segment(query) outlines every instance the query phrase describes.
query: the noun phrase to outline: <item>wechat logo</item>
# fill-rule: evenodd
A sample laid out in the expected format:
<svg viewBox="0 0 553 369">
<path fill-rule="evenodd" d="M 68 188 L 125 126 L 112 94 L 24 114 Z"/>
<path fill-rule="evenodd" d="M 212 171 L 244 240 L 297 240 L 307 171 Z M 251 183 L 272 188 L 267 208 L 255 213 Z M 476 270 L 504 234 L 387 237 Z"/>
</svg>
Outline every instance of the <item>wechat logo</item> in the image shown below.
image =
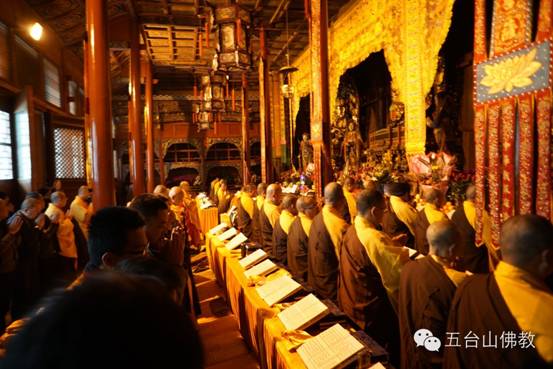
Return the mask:
<svg viewBox="0 0 553 369">
<path fill-rule="evenodd" d="M 433 336 L 432 332 L 427 329 L 419 329 L 414 334 L 413 338 L 418 347 L 423 346 L 426 350 L 430 351 L 434 351 L 438 352 L 441 346 L 441 342 L 439 338 Z"/>
</svg>

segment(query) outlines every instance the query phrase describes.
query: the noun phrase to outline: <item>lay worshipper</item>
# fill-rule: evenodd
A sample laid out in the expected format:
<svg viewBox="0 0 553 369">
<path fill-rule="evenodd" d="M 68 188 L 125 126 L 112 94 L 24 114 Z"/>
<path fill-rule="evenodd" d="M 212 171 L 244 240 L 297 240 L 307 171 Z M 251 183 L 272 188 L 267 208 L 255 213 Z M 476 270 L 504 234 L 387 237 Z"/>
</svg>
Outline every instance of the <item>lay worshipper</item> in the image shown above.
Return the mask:
<svg viewBox="0 0 553 369">
<path fill-rule="evenodd" d="M 362 191 L 358 196 L 357 203 L 358 212 L 353 224 L 348 229 L 344 236 L 341 249 L 339 282 L 338 287 L 338 302 L 343 311 L 355 321 L 366 332 L 390 352 L 393 358 L 397 358 L 399 347 L 398 324 L 396 313 L 400 274 L 402 266 L 409 260 L 407 250 L 399 245 L 386 234 L 378 229 L 386 209 L 385 199 L 382 193 L 374 189 Z"/>
<path fill-rule="evenodd" d="M 257 187 L 257 191 L 256 204 L 258 210 L 261 210 L 263 206 L 265 199 L 267 188 L 267 184 L 263 183 L 259 183 Z"/>
<path fill-rule="evenodd" d="M 273 232 L 275 224 L 278 222 L 280 215 L 279 206 L 281 202 L 282 192 L 281 186 L 278 184 L 272 184 L 267 187 L 266 193 L 266 197 L 259 215 L 260 217 L 260 223 L 263 242 L 263 250 L 271 256 L 273 251 Z"/>
<path fill-rule="evenodd" d="M 344 185 L 343 189 L 345 198 L 346 198 L 350 219 L 353 220 L 357 214 L 356 201 L 355 197 L 354 192 L 356 188 L 356 184 L 353 178 L 347 177 L 345 181 L 344 180 Z"/>
<path fill-rule="evenodd" d="M 399 314 L 401 342 L 401 369 L 421 369 L 442 368 L 443 348 L 438 352 L 427 351 L 424 346 L 417 347 L 413 338 L 417 331 L 424 328 L 430 330 L 442 343 L 446 343 L 446 329 L 448 313 L 456 288 L 467 275 L 452 268 L 455 247 L 458 247 L 459 237 L 458 232 L 453 222 L 447 220 L 434 223 L 428 227 L 427 234 L 429 245 L 429 255 L 409 262 L 403 267 L 400 278 L 399 301 Z"/>
<path fill-rule="evenodd" d="M 216 193 L 217 195 L 217 199 L 218 213 L 221 214 L 226 213 L 229 209 L 231 203 L 232 197 L 231 193 L 228 190 L 226 181 L 222 180 L 218 189 Z"/>
<path fill-rule="evenodd" d="M 287 241 L 290 228 L 298 213 L 296 206 L 297 196 L 288 194 L 284 196 L 281 206 L 281 212 L 278 220 L 275 224 L 273 231 L 273 251 L 272 255 L 275 260 L 283 265 L 287 265 Z"/>
<path fill-rule="evenodd" d="M 58 257 L 57 259 L 60 277 L 62 277 L 65 281 L 70 282 L 75 278 L 75 273 L 77 265 L 77 246 L 75 241 L 74 226 L 70 217 L 66 215 L 64 209 L 67 203 L 67 197 L 64 192 L 57 191 L 51 194 L 51 201 L 45 213 L 50 219 L 52 223 L 57 224 L 57 229 L 56 233 L 58 249 Z"/>
<path fill-rule="evenodd" d="M 520 369 L 553 368 L 553 292 L 546 286 L 545 279 L 553 273 L 553 225 L 545 218 L 535 215 L 517 215 L 504 222 L 501 229 L 500 240 L 502 258 L 493 274 L 476 274 L 468 278 L 458 288 L 453 300 L 447 327 L 447 332 L 459 332 L 461 338 L 470 333 L 480 337 L 487 335 L 502 337 L 509 333 L 515 334 L 516 345 L 502 344 L 501 339 L 496 349 L 472 349 L 463 347 L 449 347 L 444 350 L 444 369 L 473 368 L 486 369 L 507 368 Z M 523 338 L 532 338 L 531 342 Z"/>
<path fill-rule="evenodd" d="M 256 186 L 252 184 L 247 184 L 242 189 L 242 194 L 237 209 L 237 219 L 238 229 L 250 240 L 256 242 L 261 242 L 259 223 L 259 211 L 256 205 L 254 198 L 256 191 Z"/>
<path fill-rule="evenodd" d="M 439 190 L 432 188 L 423 192 L 423 199 L 425 202 L 424 208 L 417 213 L 417 217 L 415 225 L 415 243 L 417 251 L 424 255 L 428 255 L 428 242 L 426 236 L 426 232 L 429 225 L 438 221 L 447 220 L 447 216 L 443 212 L 439 210 L 443 202 L 443 195 Z"/>
<path fill-rule="evenodd" d="M 332 182 L 327 184 L 324 190 L 324 206 L 322 210 L 313 220 L 310 230 L 308 248 L 308 283 L 321 298 L 328 298 L 336 301 L 339 265 L 340 246 L 342 241 L 343 234 L 348 224 L 343 217 L 344 211 L 347 206 L 346 200 L 343 193 L 342 187 L 336 182 Z"/>
<path fill-rule="evenodd" d="M 383 231 L 392 237 L 396 237 L 403 234 L 406 235 L 406 245 L 410 247 L 414 247 L 417 212 L 409 203 L 410 197 L 410 188 L 409 183 L 402 183 L 396 183 L 386 186 L 385 190 L 389 198 L 388 206 L 383 219 Z"/>
<path fill-rule="evenodd" d="M 290 227 L 287 240 L 287 264 L 292 276 L 298 280 L 307 281 L 308 246 L 308 237 L 313 220 L 318 212 L 318 208 L 315 196 L 300 196 L 296 204 L 298 215 L 292 223 Z"/>
<path fill-rule="evenodd" d="M 79 187 L 78 194 L 72 202 L 70 206 L 70 213 L 71 217 L 77 221 L 78 225 L 86 239 L 88 239 L 88 226 L 91 216 L 93 212 L 91 203 L 92 199 L 92 190 L 88 186 L 84 185 Z"/>
<path fill-rule="evenodd" d="M 488 247 L 493 250 L 490 233 L 490 220 L 487 212 L 483 210 L 482 218 L 483 226 L 483 235 L 484 243 L 476 244 L 476 208 L 474 203 L 476 196 L 476 186 L 470 185 L 466 191 L 466 199 L 461 206 L 458 206 L 453 215 L 452 219 L 460 233 L 461 240 L 456 250 L 457 261 L 456 262 L 456 268 L 462 271 L 467 270 L 473 273 L 487 273 L 489 269 Z M 495 256 L 495 251 L 491 253 Z"/>
</svg>

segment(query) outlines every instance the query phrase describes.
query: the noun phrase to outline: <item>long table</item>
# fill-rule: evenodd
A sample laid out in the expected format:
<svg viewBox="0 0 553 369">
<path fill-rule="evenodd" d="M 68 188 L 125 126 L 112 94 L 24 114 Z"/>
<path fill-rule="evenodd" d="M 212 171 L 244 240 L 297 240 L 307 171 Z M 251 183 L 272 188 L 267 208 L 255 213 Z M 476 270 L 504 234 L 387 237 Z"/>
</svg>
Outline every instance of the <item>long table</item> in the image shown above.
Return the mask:
<svg viewBox="0 0 553 369">
<path fill-rule="evenodd" d="M 245 276 L 244 271 L 239 263 L 240 251 L 228 251 L 224 246 L 224 243 L 214 236 L 206 233 L 206 250 L 209 264 L 216 277 L 217 283 L 221 285 L 225 290 L 227 300 L 236 319 L 242 336 L 252 351 L 257 355 L 262 368 L 272 369 L 276 368 L 285 369 L 290 368 L 301 369 L 306 367 L 297 353 L 288 351 L 291 345 L 287 339 L 282 336 L 285 328 L 276 316 L 280 310 L 269 306 L 260 297 L 255 288 Z M 290 273 L 281 268 L 267 277 L 268 281 Z"/>
</svg>

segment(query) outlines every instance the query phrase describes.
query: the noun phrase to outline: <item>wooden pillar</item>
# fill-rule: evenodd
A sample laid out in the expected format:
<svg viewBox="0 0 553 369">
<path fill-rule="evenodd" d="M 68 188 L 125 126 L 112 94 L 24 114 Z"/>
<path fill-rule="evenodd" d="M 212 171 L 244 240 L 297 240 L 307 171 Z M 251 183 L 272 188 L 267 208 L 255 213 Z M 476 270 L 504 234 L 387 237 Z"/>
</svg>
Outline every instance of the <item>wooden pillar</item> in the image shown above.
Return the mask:
<svg viewBox="0 0 553 369">
<path fill-rule="evenodd" d="M 246 72 L 242 72 L 241 99 L 241 119 L 242 141 L 242 154 L 243 163 L 242 161 L 243 185 L 249 184 L 250 179 L 250 166 L 249 137 L 249 129 L 248 100 L 248 84 Z"/>
<path fill-rule="evenodd" d="M 94 191 L 93 200 L 95 210 L 115 205 L 115 194 L 113 160 L 111 109 L 110 82 L 110 69 L 107 39 L 107 9 L 105 0 L 86 0 L 86 26 L 89 46 L 87 56 L 87 90 L 86 103 L 89 113 L 93 151 L 92 158 L 93 187 Z"/>
<path fill-rule="evenodd" d="M 135 21 L 131 22 L 130 59 L 129 77 L 130 85 L 130 99 L 128 119 L 129 135 L 129 157 L 132 157 L 131 163 L 131 179 L 133 186 L 133 193 L 135 196 L 145 192 L 144 169 L 144 160 L 142 144 L 143 129 L 142 124 L 141 94 L 140 83 L 140 50 L 138 24 Z"/>
<path fill-rule="evenodd" d="M 145 64 L 146 68 L 145 75 L 145 101 L 144 118 L 146 129 L 146 151 L 147 173 L 147 191 L 151 193 L 154 189 L 155 185 L 155 148 L 154 144 L 155 140 L 155 133 L 152 110 L 153 106 L 153 95 L 152 91 L 153 87 L 152 78 L 152 69 L 151 62 L 148 60 Z"/>
<path fill-rule="evenodd" d="M 162 148 L 161 133 L 161 129 L 159 129 L 158 132 L 159 133 L 158 138 L 159 136 L 158 144 L 159 148 L 158 153 L 159 157 L 158 160 L 159 164 L 160 184 L 165 185 L 166 174 L 165 173 L 164 158 L 164 154 Z"/>
<path fill-rule="evenodd" d="M 314 181 L 318 195 L 322 196 L 325 184 L 333 180 L 331 175 L 329 151 L 330 145 L 330 120 L 329 97 L 328 66 L 328 17 L 327 0 L 321 0 L 319 1 L 311 1 L 311 44 L 311 80 L 312 84 L 311 113 L 311 139 L 314 151 L 314 162 L 315 166 Z"/>
<path fill-rule="evenodd" d="M 259 94 L 260 116 L 260 129 L 261 151 L 261 167 L 262 181 L 270 184 L 273 179 L 273 167 L 271 151 L 272 149 L 271 130 L 270 117 L 270 88 L 268 58 L 265 30 L 261 26 L 260 33 L 260 47 L 259 70 Z"/>
<path fill-rule="evenodd" d="M 88 84 L 89 78 L 88 76 L 89 72 L 89 68 L 88 64 L 89 58 L 89 44 L 88 40 L 83 41 L 84 62 L 83 75 L 84 87 L 85 103 L 83 108 L 84 116 L 84 124 L 85 146 L 85 159 L 86 181 L 88 186 L 92 188 L 93 186 L 92 160 L 93 150 L 92 146 L 91 129 L 91 123 L 90 123 L 88 98 L 89 94 Z"/>
</svg>

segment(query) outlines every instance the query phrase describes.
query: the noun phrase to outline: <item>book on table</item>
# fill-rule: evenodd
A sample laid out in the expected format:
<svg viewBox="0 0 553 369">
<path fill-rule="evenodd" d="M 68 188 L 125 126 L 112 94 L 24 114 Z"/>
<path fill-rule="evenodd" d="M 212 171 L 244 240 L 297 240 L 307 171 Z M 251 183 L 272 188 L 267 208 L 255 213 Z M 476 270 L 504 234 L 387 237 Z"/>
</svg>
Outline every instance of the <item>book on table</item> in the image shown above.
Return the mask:
<svg viewBox="0 0 553 369">
<path fill-rule="evenodd" d="M 290 277 L 286 275 L 268 282 L 262 286 L 255 288 L 260 297 L 270 306 L 280 302 L 302 289 L 302 286 Z"/>
<path fill-rule="evenodd" d="M 231 239 L 225 246 L 228 250 L 232 250 L 240 246 L 242 243 L 247 241 L 248 239 L 244 234 L 240 232 Z"/>
<path fill-rule="evenodd" d="M 234 236 L 238 233 L 238 230 L 236 228 L 232 227 L 218 236 L 218 238 L 220 241 L 224 241 L 229 239 Z"/>
<path fill-rule="evenodd" d="M 287 330 L 300 330 L 305 329 L 319 320 L 329 313 L 329 308 L 313 294 L 309 294 L 298 301 L 286 309 L 280 312 L 277 316 Z"/>
<path fill-rule="evenodd" d="M 268 257 L 268 255 L 263 249 L 259 249 L 254 252 L 240 260 L 239 263 L 242 267 L 246 270 L 250 268 Z"/>
<path fill-rule="evenodd" d="M 268 259 L 267 259 L 262 262 L 249 269 L 244 272 L 244 275 L 248 278 L 256 276 L 265 276 L 278 269 L 278 266 L 270 260 Z"/>
<path fill-rule="evenodd" d="M 227 227 L 228 229 L 228 224 L 227 224 L 223 222 L 209 230 L 209 233 L 212 235 L 216 235 L 221 232 L 223 232 Z"/>
<path fill-rule="evenodd" d="M 357 353 L 364 349 L 363 345 L 344 328 L 340 324 L 336 324 L 316 336 L 305 341 L 297 350 L 302 360 L 308 369 L 329 369 L 342 368 L 348 365 L 354 361 Z"/>
</svg>

